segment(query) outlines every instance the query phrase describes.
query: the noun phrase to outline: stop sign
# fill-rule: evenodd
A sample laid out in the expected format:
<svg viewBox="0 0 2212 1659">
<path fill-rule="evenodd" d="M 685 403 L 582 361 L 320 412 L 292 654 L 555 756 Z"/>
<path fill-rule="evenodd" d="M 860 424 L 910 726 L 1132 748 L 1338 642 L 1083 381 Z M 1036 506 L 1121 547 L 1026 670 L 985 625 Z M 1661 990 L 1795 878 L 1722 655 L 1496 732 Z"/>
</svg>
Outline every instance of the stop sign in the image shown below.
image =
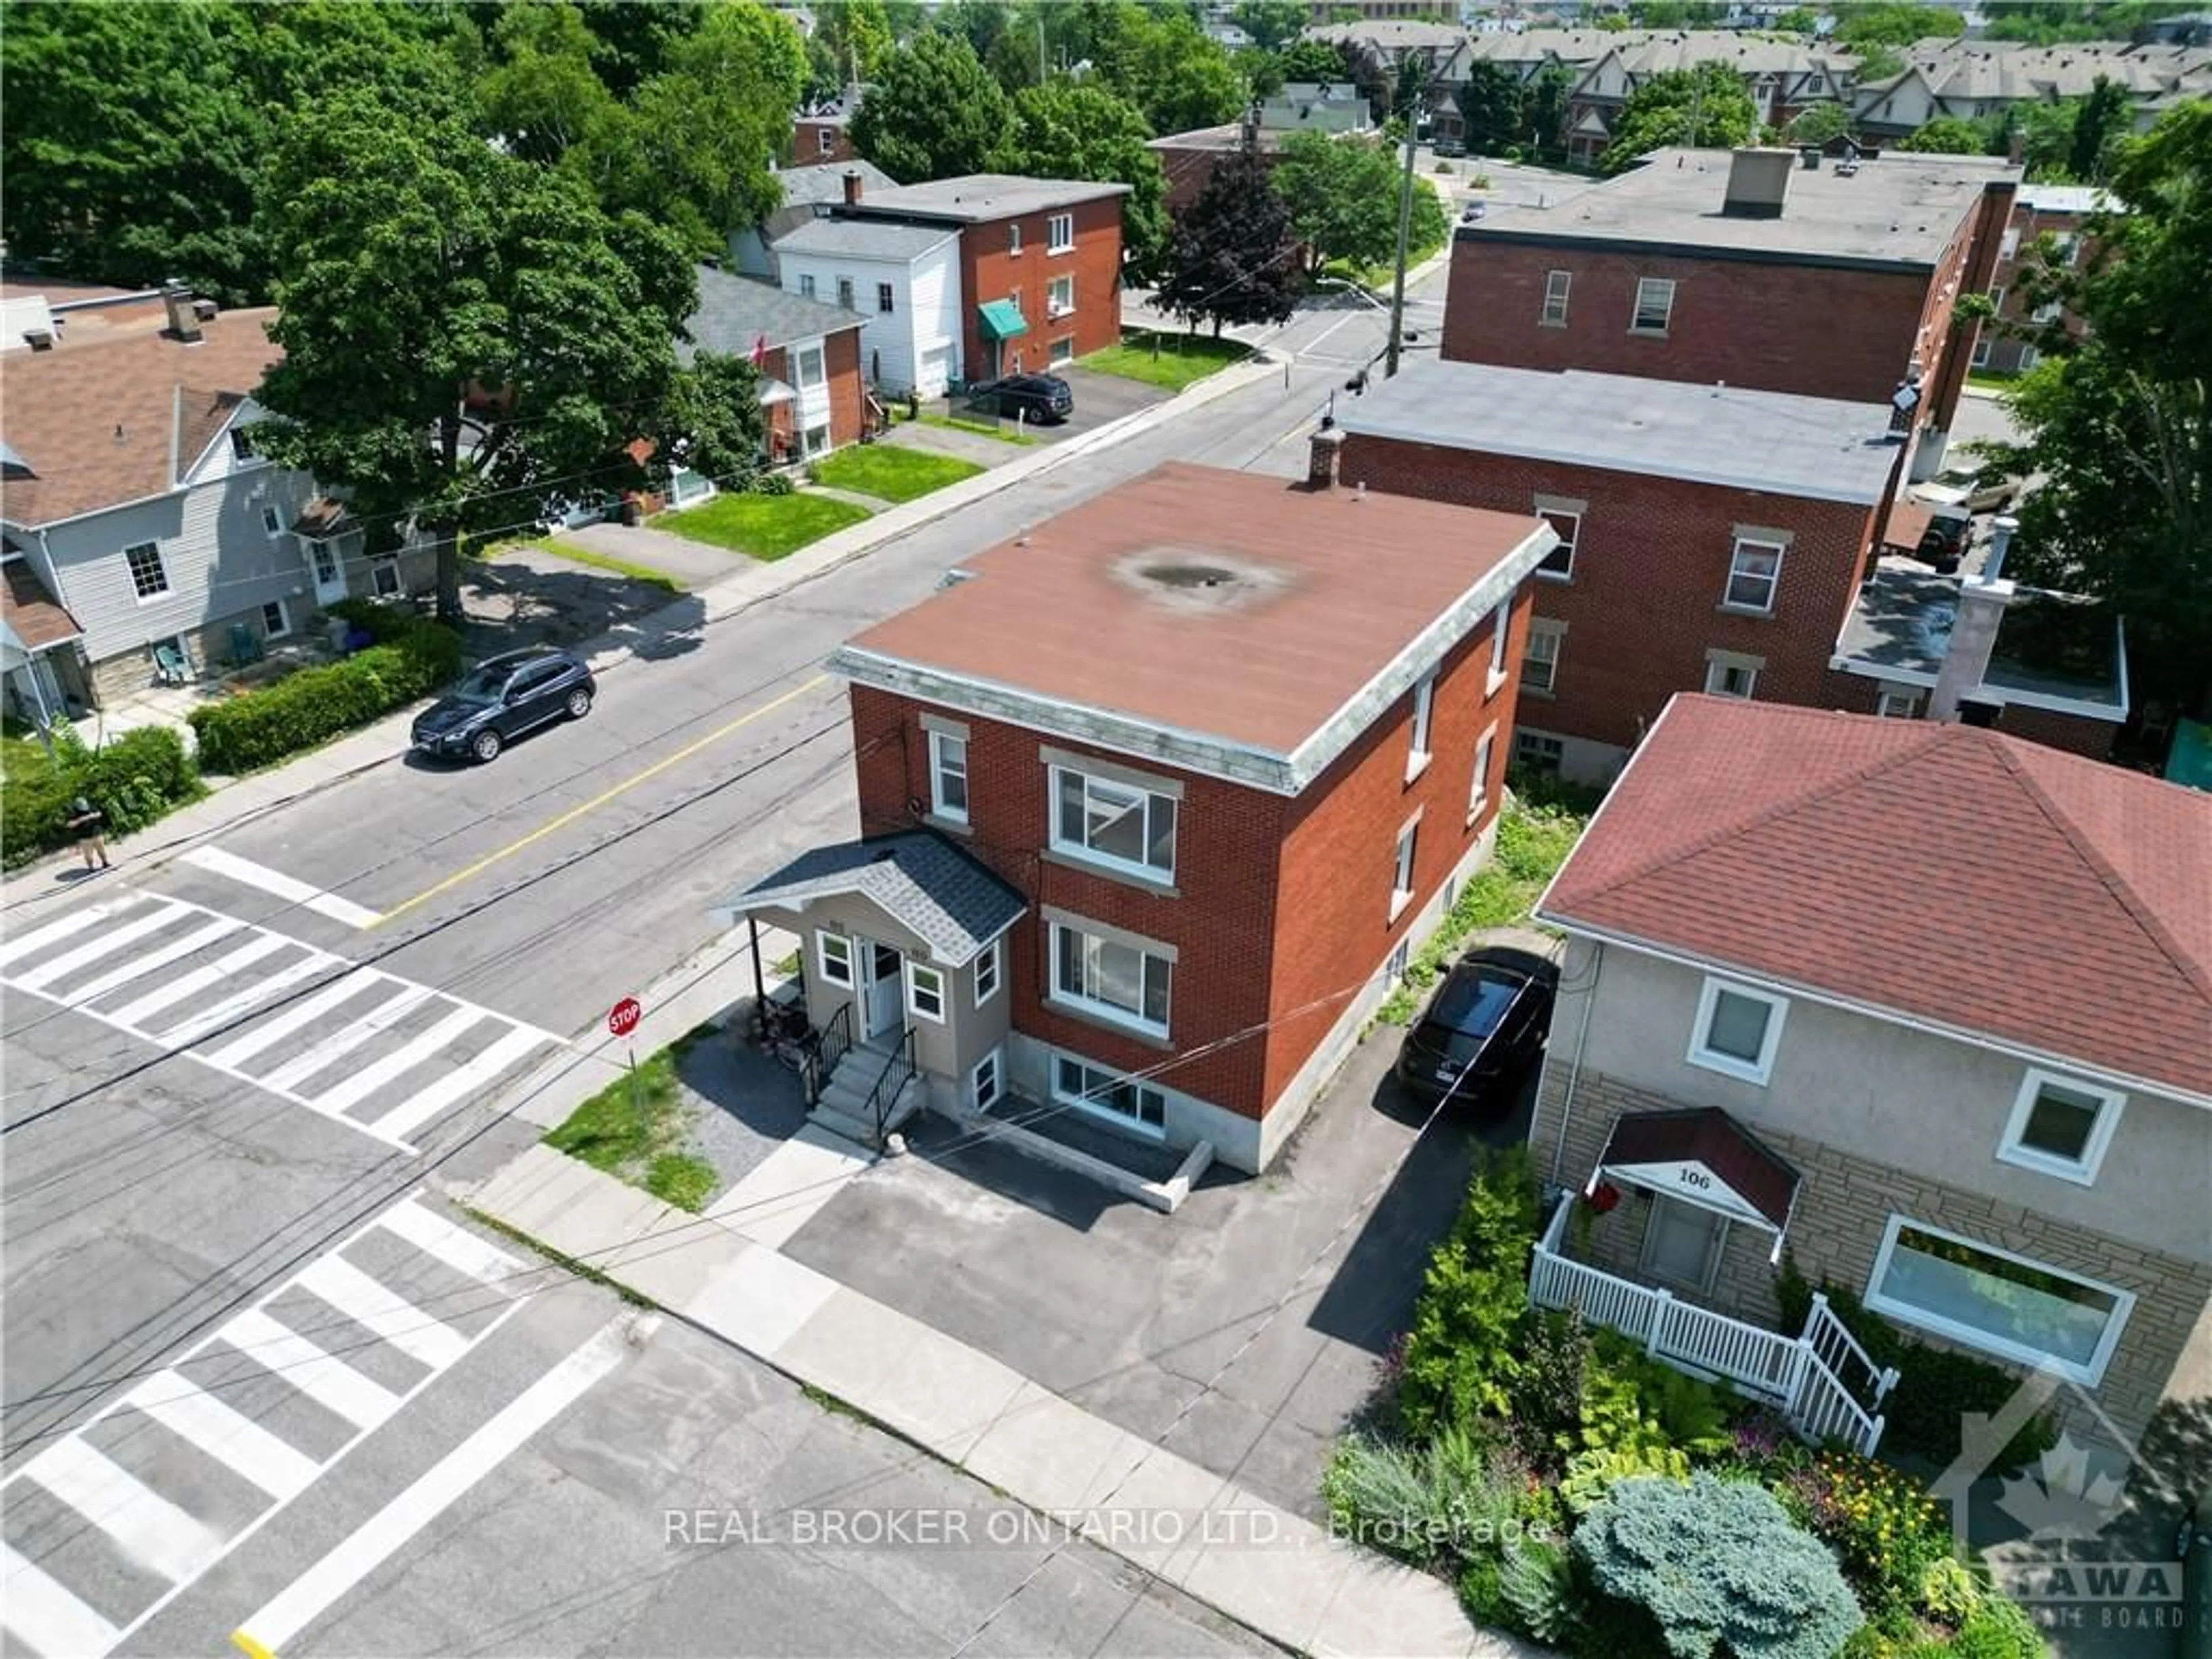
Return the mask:
<svg viewBox="0 0 2212 1659">
<path fill-rule="evenodd" d="M 640 1024 L 642 1013 L 641 1005 L 635 997 L 625 997 L 616 1004 L 610 1012 L 607 1021 L 608 1028 L 613 1035 L 619 1037 L 629 1034 Z"/>
</svg>

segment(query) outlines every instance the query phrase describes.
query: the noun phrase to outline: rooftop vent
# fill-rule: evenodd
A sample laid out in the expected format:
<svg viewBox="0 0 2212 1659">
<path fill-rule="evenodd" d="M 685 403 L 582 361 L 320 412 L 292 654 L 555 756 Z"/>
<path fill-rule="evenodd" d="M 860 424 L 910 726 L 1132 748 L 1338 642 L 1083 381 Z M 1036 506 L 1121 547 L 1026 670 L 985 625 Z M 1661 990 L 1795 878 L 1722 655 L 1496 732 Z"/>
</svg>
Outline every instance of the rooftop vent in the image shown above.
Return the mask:
<svg viewBox="0 0 2212 1659">
<path fill-rule="evenodd" d="M 1205 614 L 1244 608 L 1284 589 L 1289 578 L 1277 568 L 1217 552 L 1166 546 L 1141 550 L 1118 561 L 1113 572 L 1122 583 L 1168 610 L 1186 614 Z"/>
<path fill-rule="evenodd" d="M 1744 148 L 1734 151 L 1723 209 L 1724 216 L 1755 219 L 1774 219 L 1782 216 L 1794 156 L 1791 151 L 1778 149 Z"/>
</svg>

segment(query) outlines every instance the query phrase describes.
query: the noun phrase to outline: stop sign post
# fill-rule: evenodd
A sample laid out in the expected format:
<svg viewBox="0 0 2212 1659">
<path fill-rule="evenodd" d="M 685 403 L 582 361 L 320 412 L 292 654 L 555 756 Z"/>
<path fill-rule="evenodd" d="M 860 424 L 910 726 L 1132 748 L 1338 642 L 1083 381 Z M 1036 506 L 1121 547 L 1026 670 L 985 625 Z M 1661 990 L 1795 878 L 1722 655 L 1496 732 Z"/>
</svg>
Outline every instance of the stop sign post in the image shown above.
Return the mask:
<svg viewBox="0 0 2212 1659">
<path fill-rule="evenodd" d="M 627 1037 L 638 1027 L 642 1017 L 641 1003 L 635 996 L 625 996 L 613 1006 L 607 1017 L 608 1030 L 617 1038 Z M 637 1076 L 634 1042 L 627 1048 L 632 1109 L 636 1109 Z"/>
</svg>

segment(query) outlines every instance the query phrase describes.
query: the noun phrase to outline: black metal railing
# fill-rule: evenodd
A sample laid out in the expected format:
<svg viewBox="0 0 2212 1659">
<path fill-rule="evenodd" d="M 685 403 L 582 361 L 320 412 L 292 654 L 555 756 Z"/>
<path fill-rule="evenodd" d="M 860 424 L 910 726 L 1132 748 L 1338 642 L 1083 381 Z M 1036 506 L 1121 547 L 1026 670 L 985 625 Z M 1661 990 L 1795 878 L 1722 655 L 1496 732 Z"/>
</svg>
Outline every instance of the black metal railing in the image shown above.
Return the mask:
<svg viewBox="0 0 2212 1659">
<path fill-rule="evenodd" d="M 887 1120 L 906 1082 L 915 1075 L 915 1032 L 910 1025 L 902 1030 L 899 1042 L 886 1060 L 863 1109 L 863 1119 L 872 1123 L 876 1146 L 880 1150 L 887 1139 Z"/>
<path fill-rule="evenodd" d="M 853 1047 L 850 1001 L 842 1003 L 814 1039 L 806 1054 L 803 1074 L 807 1103 L 811 1106 L 819 1099 L 840 1060 Z"/>
</svg>

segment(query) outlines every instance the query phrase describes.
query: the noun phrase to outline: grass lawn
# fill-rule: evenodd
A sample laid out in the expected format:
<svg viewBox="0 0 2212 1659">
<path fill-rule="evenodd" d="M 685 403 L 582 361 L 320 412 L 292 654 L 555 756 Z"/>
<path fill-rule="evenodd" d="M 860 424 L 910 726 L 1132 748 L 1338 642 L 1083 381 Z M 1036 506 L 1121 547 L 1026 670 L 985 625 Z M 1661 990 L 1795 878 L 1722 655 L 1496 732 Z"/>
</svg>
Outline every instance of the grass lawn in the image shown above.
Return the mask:
<svg viewBox="0 0 2212 1659">
<path fill-rule="evenodd" d="M 693 1113 L 677 1070 L 684 1053 L 707 1031 L 702 1027 L 659 1051 L 581 1104 L 563 1122 L 544 1136 L 544 1144 L 654 1195 L 671 1206 L 694 1212 L 702 1210 L 718 1179 L 711 1164 L 686 1147 Z"/>
<path fill-rule="evenodd" d="M 654 527 L 766 562 L 776 561 L 823 537 L 872 516 L 867 510 L 853 503 L 802 493 L 780 496 L 750 493 L 721 494 L 701 506 L 657 518 Z"/>
<path fill-rule="evenodd" d="M 880 444 L 845 448 L 810 468 L 817 483 L 851 490 L 896 503 L 905 502 L 983 472 L 984 467 L 958 458 L 904 447 Z"/>
<path fill-rule="evenodd" d="M 621 558 L 575 545 L 548 542 L 544 550 L 553 556 L 660 588 L 672 596 L 686 592 L 683 583 L 662 572 Z"/>
<path fill-rule="evenodd" d="M 1199 335 L 1131 328 L 1124 331 L 1121 343 L 1079 359 L 1079 366 L 1090 371 L 1133 380 L 1175 392 L 1250 356 L 1249 349 L 1238 342 Z"/>
<path fill-rule="evenodd" d="M 917 417 L 921 424 L 994 438 L 1007 444 L 1024 447 L 1033 446 L 1041 441 L 1030 435 L 1006 429 L 990 422 L 926 413 Z"/>
<path fill-rule="evenodd" d="M 1967 377 L 1968 384 L 1975 389 L 1992 392 L 2004 392 L 2018 386 L 2019 377 L 2015 375 L 2003 375 L 1970 370 Z"/>
</svg>

